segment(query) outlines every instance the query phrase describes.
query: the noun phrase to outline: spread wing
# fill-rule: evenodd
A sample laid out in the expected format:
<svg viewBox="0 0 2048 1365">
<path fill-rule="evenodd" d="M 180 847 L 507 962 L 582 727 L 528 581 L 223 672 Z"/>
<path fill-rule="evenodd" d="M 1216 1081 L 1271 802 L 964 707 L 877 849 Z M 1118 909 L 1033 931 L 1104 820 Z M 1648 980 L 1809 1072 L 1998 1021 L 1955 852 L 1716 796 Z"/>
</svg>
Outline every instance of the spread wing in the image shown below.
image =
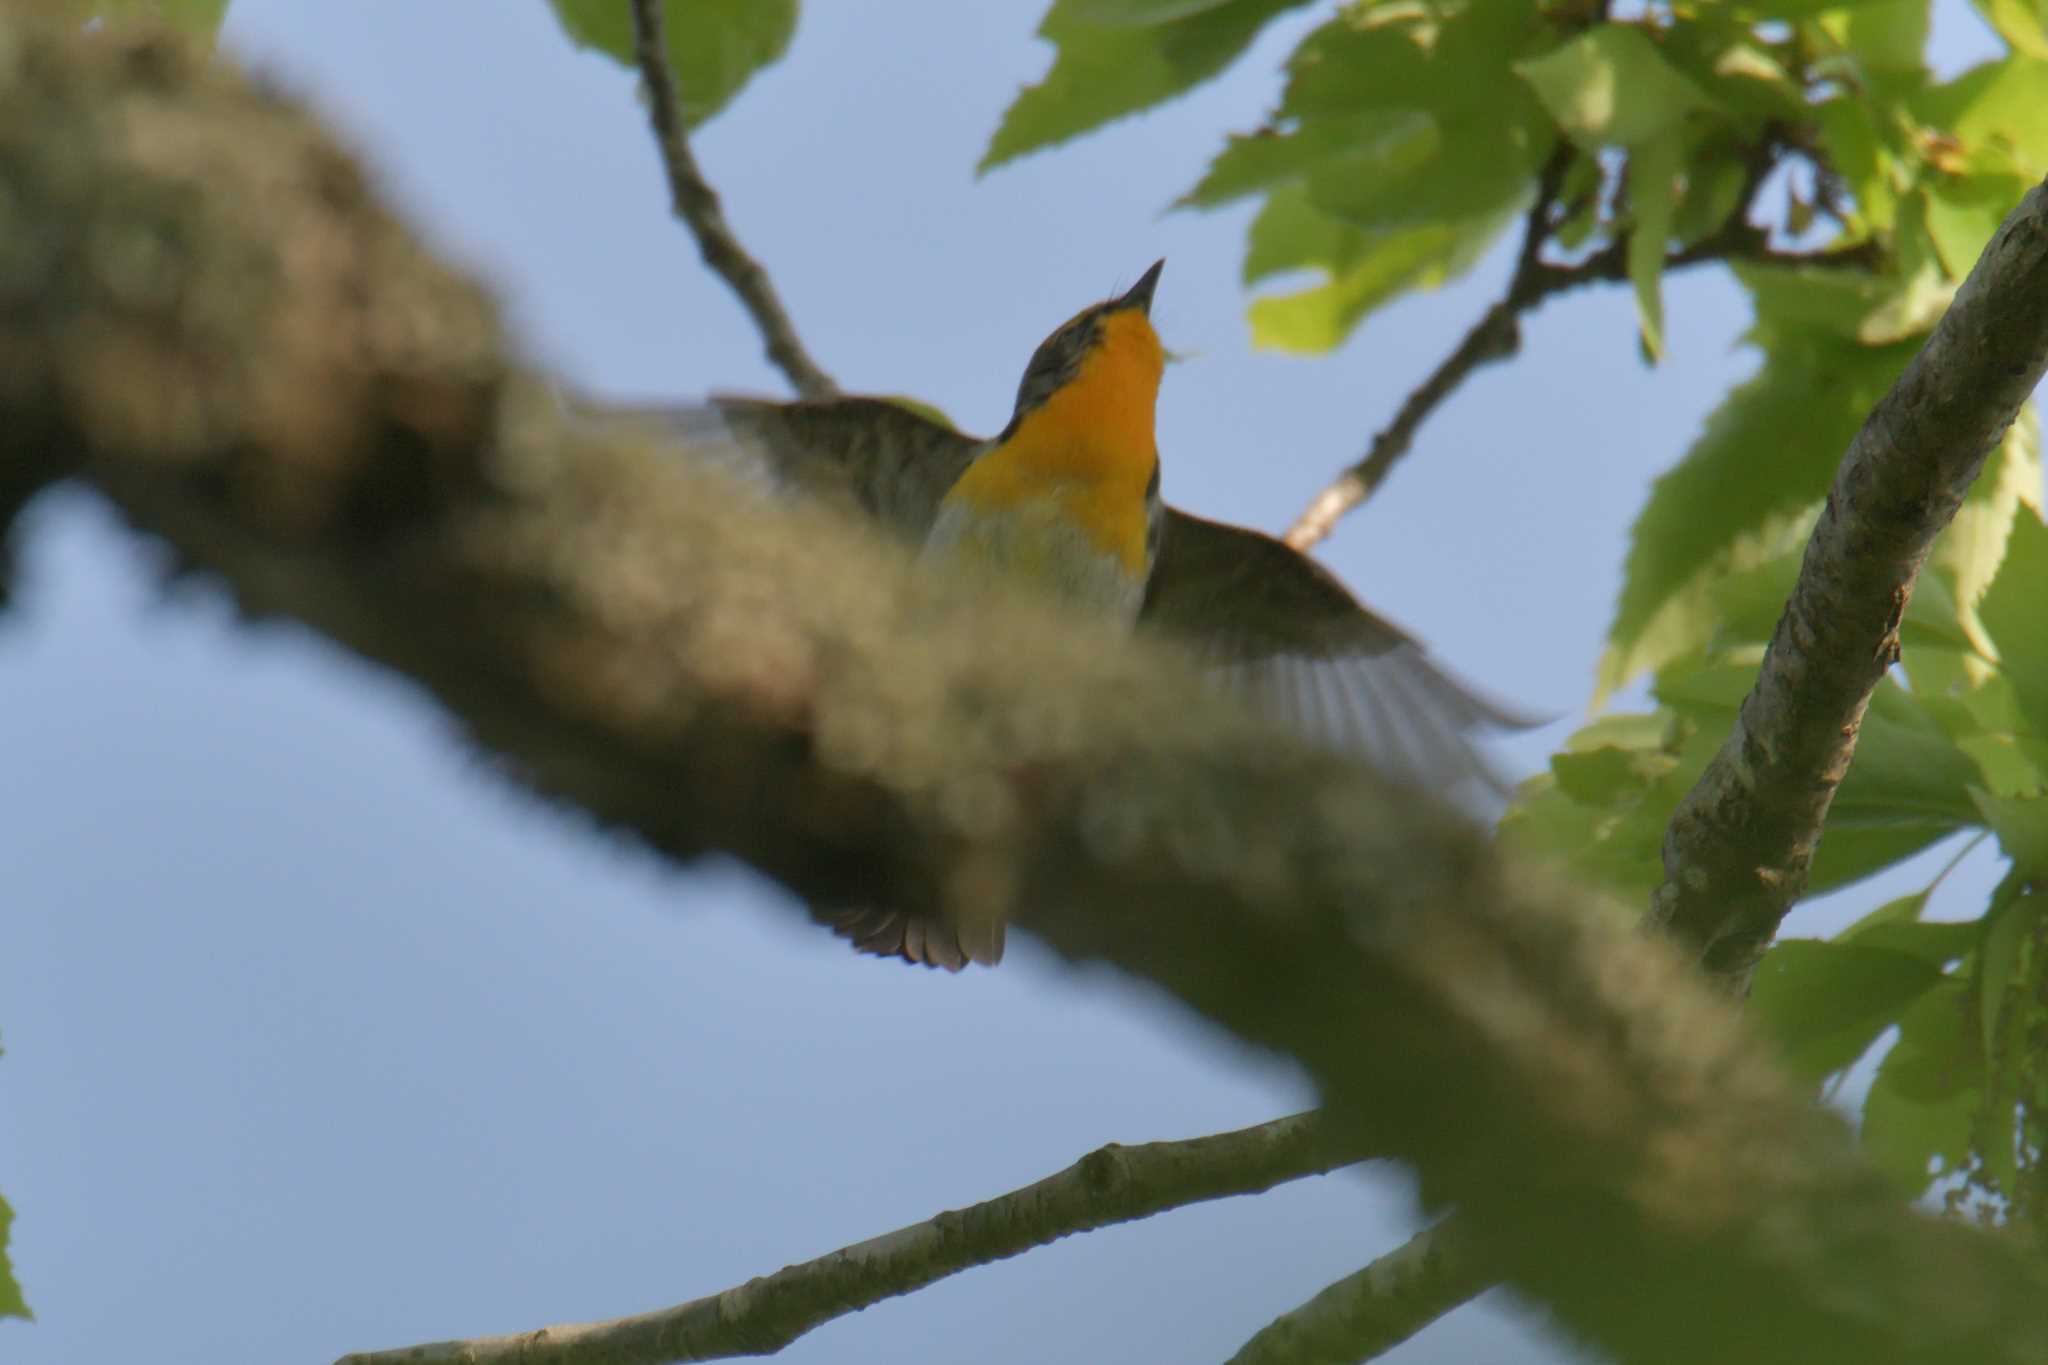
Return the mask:
<svg viewBox="0 0 2048 1365">
<path fill-rule="evenodd" d="M 1362 605 L 1336 578 L 1312 559 L 1272 537 L 1169 509 L 1140 622 L 1181 637 L 1220 682 L 1281 722 L 1307 735 L 1361 751 L 1391 775 L 1439 792 L 1473 779 L 1497 788 L 1499 780 L 1473 742 L 1489 731 L 1524 728 L 1536 722 L 1483 697 L 1436 665 L 1414 638 Z"/>
<path fill-rule="evenodd" d="M 853 397 L 791 402 L 716 396 L 706 404 L 647 408 L 604 407 L 608 415 L 652 420 L 678 430 L 697 453 L 738 473 L 863 512 L 915 542 L 922 542 L 936 516 L 942 497 L 987 444 L 888 399 Z"/>
</svg>

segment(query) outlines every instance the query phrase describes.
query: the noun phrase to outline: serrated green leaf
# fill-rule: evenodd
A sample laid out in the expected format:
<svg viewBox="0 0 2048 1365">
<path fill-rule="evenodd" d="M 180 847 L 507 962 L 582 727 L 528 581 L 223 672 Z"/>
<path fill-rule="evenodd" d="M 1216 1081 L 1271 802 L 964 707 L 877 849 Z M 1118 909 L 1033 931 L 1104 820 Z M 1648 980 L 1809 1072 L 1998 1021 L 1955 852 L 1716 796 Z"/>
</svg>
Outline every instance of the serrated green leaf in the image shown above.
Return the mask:
<svg viewBox="0 0 2048 1365">
<path fill-rule="evenodd" d="M 2017 858 L 2014 868 L 1995 890 L 1982 922 L 1982 932 L 1971 981 L 1977 998 L 1984 1055 L 1991 1059 L 1999 1053 L 2000 1028 L 2010 991 L 2017 978 L 2022 945 L 2035 920 L 2035 899 L 2019 894 L 2030 872 L 2023 871 Z M 2032 820 L 2044 827 L 2035 834 L 2048 833 L 2048 824 L 2037 811 Z"/>
<path fill-rule="evenodd" d="M 13 1216 L 11 1207 L 4 1198 L 0 1198 L 0 1319 L 10 1318 L 33 1319 L 33 1314 L 26 1302 L 21 1288 L 14 1274 L 8 1250 Z"/>
<path fill-rule="evenodd" d="M 1596 703 L 1615 689 L 1712 638 L 1717 623 L 1712 603 L 1712 585 L 1730 573 L 1750 569 L 1799 546 L 1846 446 L 1911 354 L 1911 347 L 1871 348 L 1815 343 L 1775 350 L 1755 377 L 1738 387 L 1709 419 L 1705 430 L 1678 465 L 1659 478 L 1635 527 L 1620 597 L 1597 676 Z"/>
<path fill-rule="evenodd" d="M 799 17 L 797 0 L 663 0 L 664 47 L 677 90 L 679 108 L 687 127 L 696 127 L 723 109 L 757 71 L 779 59 L 787 49 Z M 619 0 L 550 0 L 565 34 L 577 45 L 599 50 L 631 69 L 637 69 L 631 9 Z"/>
<path fill-rule="evenodd" d="M 1167 21 L 1139 26 L 1101 24 L 1085 18 L 1085 0 L 1055 0 L 1037 31 L 1058 49 L 1052 66 L 1040 81 L 1023 89 L 1009 107 L 977 168 L 982 173 L 1024 154 L 1063 142 L 1114 120 L 1171 99 L 1223 71 L 1251 42 L 1268 21 L 1308 0 L 1228 0 Z"/>
<path fill-rule="evenodd" d="M 1997 33 L 2007 41 L 2016 52 L 2037 59 L 2048 59 L 2048 3 L 2043 0 L 1973 0 L 1975 7 Z"/>
<path fill-rule="evenodd" d="M 1997 653 L 2000 674 L 2008 686 L 2028 729 L 2038 738 L 2048 738 L 2048 613 L 2041 610 L 2042 586 L 2048 583 L 2048 530 L 2033 507 L 2021 505 L 2013 517 L 2002 563 L 1979 604 L 1978 616 Z"/>
<path fill-rule="evenodd" d="M 1289 129 L 1266 128 L 1248 135 L 1232 135 L 1196 186 L 1176 202 L 1175 207 L 1214 207 L 1256 192 L 1297 182 L 1314 167 L 1340 155 L 1366 153 L 1403 175 L 1425 162 L 1441 141 L 1433 120 L 1420 110 L 1393 109 L 1320 117 Z"/>
<path fill-rule="evenodd" d="M 1880 1065 L 1865 1104 L 1861 1133 L 1866 1156 L 1905 1192 L 1918 1196 L 1934 1174 L 1959 1172 L 1968 1166 L 1973 1121 L 1980 1103 L 1983 1081 L 1983 1059 L 1970 1036 L 1967 986 L 1951 976 L 1922 995 L 1901 1018 L 1899 1039 Z"/>
<path fill-rule="evenodd" d="M 1915 592 L 1915 606 L 1923 593 L 1949 592 L 1955 627 L 1976 656 L 1965 670 L 1974 683 L 1983 677 L 1981 660 L 1998 657 L 1981 615 L 1980 604 L 2002 567 L 2019 516 L 2032 512 L 2037 526 L 2042 482 L 2038 412 L 2030 399 L 2022 408 L 1967 493 L 1958 513 L 1936 541 Z M 2001 610 L 2009 610 L 2012 598 L 2001 598 Z M 2024 586 L 2024 576 L 2014 582 Z"/>
<path fill-rule="evenodd" d="M 1304 291 L 1255 299 L 1248 308 L 1254 346 L 1298 353 L 1320 353 L 1336 347 L 1375 307 L 1406 291 L 1435 288 L 1471 268 L 1514 215 L 1512 210 L 1471 220 L 1442 222 L 1408 229 L 1366 232 L 1344 225 L 1332 233 L 1327 216 L 1307 202 L 1306 191 L 1275 190 L 1254 228 L 1246 276 L 1321 264 L 1331 276 L 1324 284 Z M 1309 260 L 1306 253 L 1319 246 L 1332 248 L 1331 260 Z"/>
<path fill-rule="evenodd" d="M 1634 219 L 1627 245 L 1627 269 L 1634 291 L 1643 350 L 1653 364 L 1663 356 L 1664 330 L 1661 281 L 1666 249 L 1680 187 L 1677 181 L 1683 141 L 1675 128 L 1637 144 L 1629 155 L 1628 184 Z"/>
<path fill-rule="evenodd" d="M 1711 107 L 1711 99 L 1699 86 L 1663 58 L 1642 27 L 1628 23 L 1601 23 L 1548 53 L 1517 64 L 1515 71 L 1527 80 L 1560 128 L 1588 149 L 1604 145 L 1639 147 L 1670 132 L 1689 110 Z"/>
<path fill-rule="evenodd" d="M 156 18 L 192 36 L 210 41 L 216 36 L 227 12 L 229 0 L 76 0 L 76 8 L 87 17 L 119 21 L 143 17 Z"/>
<path fill-rule="evenodd" d="M 1897 150 L 1890 144 L 1897 131 L 1893 120 L 1881 121 L 1875 101 L 1845 95 L 1820 102 L 1809 112 L 1818 129 L 1820 149 L 1853 196 L 1856 221 L 1878 231 L 1890 230 L 1896 213 L 1899 171 Z"/>
<path fill-rule="evenodd" d="M 1861 944 L 1795 939 L 1780 941 L 1767 952 L 1755 976 L 1748 1010 L 1759 1031 L 1777 1045 L 1786 1066 L 1795 1076 L 1812 1083 L 1853 1063 L 1905 1010 L 1943 980 L 1943 972 L 1919 957 Z"/>
</svg>

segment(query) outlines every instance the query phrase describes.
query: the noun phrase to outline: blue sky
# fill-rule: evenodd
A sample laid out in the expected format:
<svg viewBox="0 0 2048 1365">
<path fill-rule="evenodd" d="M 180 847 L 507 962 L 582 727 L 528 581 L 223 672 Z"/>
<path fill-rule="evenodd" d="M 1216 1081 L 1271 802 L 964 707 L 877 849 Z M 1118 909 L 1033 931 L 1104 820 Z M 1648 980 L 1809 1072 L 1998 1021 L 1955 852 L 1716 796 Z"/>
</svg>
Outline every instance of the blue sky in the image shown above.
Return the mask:
<svg viewBox="0 0 2048 1365">
<path fill-rule="evenodd" d="M 90 495 L 65 491 L 36 507 L 20 609 L 1 623 L 0 848 L 12 869 L 0 977 L 0 1190 L 16 1205 L 15 1260 L 40 1321 L 0 1324 L 7 1361 L 328 1360 L 344 1351 L 637 1312 L 698 1295 L 1043 1176 L 1103 1142 L 1189 1136 L 1259 1121 L 1309 1103 L 1302 1081 L 1107 972 L 1067 972 L 1024 940 L 1000 970 L 943 977 L 855 958 L 744 868 L 667 866 L 499 782 L 420 693 L 288 625 L 241 626 L 215 591 L 156 587 L 157 556 Z M 1044 69 L 1037 1 L 812 0 L 791 51 L 697 139 L 700 158 L 819 360 L 848 388 L 916 394 L 973 431 L 999 427 L 1031 347 L 1071 312 L 1168 258 L 1153 316 L 1175 352 L 1159 410 L 1167 496 L 1194 510 L 1277 530 L 1351 458 L 1500 287 L 1499 255 L 1454 288 L 1393 307 L 1327 360 L 1251 353 L 1237 278 L 1246 213 L 1163 214 L 1230 130 L 1252 126 L 1277 91 L 1276 66 L 1317 10 L 1277 25 L 1227 78 L 1168 108 L 976 180 L 972 168 L 1012 91 Z M 565 43 L 544 5 L 369 0 L 338 7 L 235 0 L 224 49 L 328 114 L 412 223 L 494 287 L 531 357 L 583 388 L 638 398 L 783 389 L 748 326 L 673 221 L 630 75 Z M 1746 314 L 1727 279 L 1704 271 L 1668 282 L 1669 360 L 1646 371 L 1622 290 L 1556 299 L 1526 323 L 1523 357 L 1478 377 L 1430 424 L 1401 472 L 1324 550 L 1334 569 L 1468 676 L 1530 708 L 1570 715 L 1583 707 L 1634 510 L 1750 358 L 1734 345 Z M 1419 1215 L 1398 1171 L 1330 1176 L 1065 1242 L 837 1322 L 790 1348 L 789 1360 L 1222 1359 L 1263 1322 L 1408 1236 Z M 1497 1293 L 1388 1356 L 1399 1363 L 1536 1358 L 1555 1346 L 1535 1314 Z M 1960 20 L 1942 30 L 1951 56 L 1980 41 Z M 1539 763 L 1556 726 L 1515 755 Z"/>
</svg>

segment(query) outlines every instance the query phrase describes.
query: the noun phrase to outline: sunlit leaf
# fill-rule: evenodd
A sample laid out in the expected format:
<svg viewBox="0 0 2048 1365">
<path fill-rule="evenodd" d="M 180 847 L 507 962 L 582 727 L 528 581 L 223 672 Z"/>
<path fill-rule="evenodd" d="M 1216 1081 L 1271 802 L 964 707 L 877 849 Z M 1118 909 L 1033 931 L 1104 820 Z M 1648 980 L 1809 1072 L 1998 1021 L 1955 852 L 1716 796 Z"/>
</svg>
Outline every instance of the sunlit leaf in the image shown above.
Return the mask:
<svg viewBox="0 0 2048 1365">
<path fill-rule="evenodd" d="M 1640 146 L 1664 135 L 1689 111 L 1712 104 L 1705 91 L 1662 57 L 1641 26 L 1623 23 L 1605 23 L 1594 27 L 1543 56 L 1521 62 L 1515 70 L 1528 81 L 1559 126 L 1584 145 Z"/>
<path fill-rule="evenodd" d="M 687 126 L 700 124 L 724 108 L 755 73 L 784 55 L 799 17 L 797 0 L 663 0 L 664 49 L 676 84 L 680 110 Z M 636 68 L 631 8 L 622 0 L 551 0 L 556 16 L 567 35 L 577 44 L 603 52 L 630 68 Z"/>
<path fill-rule="evenodd" d="M 1653 363 L 1663 356 L 1664 326 L 1661 282 L 1666 248 L 1679 191 L 1678 176 L 1682 143 L 1675 129 L 1638 144 L 1629 157 L 1628 185 L 1635 216 L 1626 251 L 1628 273 L 1634 290 L 1643 351 Z"/>
<path fill-rule="evenodd" d="M 1406 291 L 1437 287 L 1473 266 L 1514 215 L 1512 210 L 1473 220 L 1443 222 L 1411 229 L 1368 232 L 1337 223 L 1308 202 L 1305 190 L 1293 186 L 1274 191 L 1253 227 L 1245 270 L 1248 281 L 1289 269 L 1322 268 L 1329 276 L 1325 283 L 1299 292 L 1254 299 L 1248 311 L 1255 346 L 1299 353 L 1317 353 L 1336 347 L 1376 306 Z"/>
<path fill-rule="evenodd" d="M 2048 59 L 2048 0 L 1973 0 L 1974 5 L 1996 32 L 2008 42 L 2015 51 L 2034 59 Z"/>
<path fill-rule="evenodd" d="M 2048 530 L 2032 507 L 2022 507 L 2013 518 L 2003 561 L 1979 605 L 1978 616 L 1996 649 L 2000 672 L 2029 728 L 2036 737 L 2048 739 L 2048 611 L 2043 611 L 2043 585 L 2048 583 Z"/>
<path fill-rule="evenodd" d="M 1052 66 L 1039 82 L 1023 89 L 1008 108 L 977 169 L 985 171 L 1024 154 L 1059 143 L 1111 121 L 1168 100 L 1218 74 L 1248 46 L 1266 22 L 1307 0 L 1227 0 L 1151 24 L 1106 24 L 1088 19 L 1089 0 L 1055 0 L 1037 31 L 1058 48 Z"/>
<path fill-rule="evenodd" d="M 1679 464 L 1660 477 L 1634 527 L 1621 593 L 1597 677 L 1596 701 L 1630 680 L 1704 643 L 1715 631 L 1712 584 L 1726 574 L 1755 567 L 1798 545 L 1850 439 L 1911 354 L 1912 347 L 1866 348 L 1843 344 L 1809 343 L 1775 350 L 1757 375 L 1736 389 L 1709 419 L 1705 430 Z"/>
</svg>

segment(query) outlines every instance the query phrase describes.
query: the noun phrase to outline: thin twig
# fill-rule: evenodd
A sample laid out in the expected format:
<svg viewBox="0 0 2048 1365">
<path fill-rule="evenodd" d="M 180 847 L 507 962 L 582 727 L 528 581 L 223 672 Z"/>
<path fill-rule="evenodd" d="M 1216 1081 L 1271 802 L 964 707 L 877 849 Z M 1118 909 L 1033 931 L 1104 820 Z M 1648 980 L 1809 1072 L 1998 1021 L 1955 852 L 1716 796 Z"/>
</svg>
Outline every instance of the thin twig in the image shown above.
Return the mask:
<svg viewBox="0 0 2048 1365">
<path fill-rule="evenodd" d="M 1479 369 L 1517 353 L 1520 317 L 1554 295 L 1592 284 L 1627 279 L 1627 237 L 1623 234 L 1580 263 L 1558 266 L 1540 259 L 1570 145 L 1561 143 L 1540 175 L 1536 200 L 1529 211 L 1516 266 L 1507 288 L 1438 367 L 1405 399 L 1394 420 L 1375 437 L 1367 455 L 1336 477 L 1309 505 L 1284 536 L 1288 544 L 1303 551 L 1324 539 L 1342 517 L 1370 498 L 1409 449 L 1420 426 L 1447 398 Z M 1876 241 L 1815 252 L 1789 252 L 1770 246 L 1765 232 L 1748 221 L 1748 211 L 1777 145 L 1769 140 L 1759 144 L 1763 166 L 1753 157 L 1749 180 L 1738 206 L 1716 232 L 1666 257 L 1666 273 L 1705 263 L 1736 259 L 1771 265 L 1869 268 L 1882 256 Z"/>
<path fill-rule="evenodd" d="M 1283 537 L 1291 547 L 1305 551 L 1326 537 L 1344 515 L 1370 497 L 1399 458 L 1411 447 L 1414 435 L 1431 413 L 1477 369 L 1515 354 L 1519 344 L 1518 316 L 1542 296 L 1537 292 L 1541 247 L 1552 229 L 1551 213 L 1573 154 L 1571 143 L 1560 139 L 1540 170 L 1535 198 L 1527 214 L 1517 264 L 1506 293 L 1473 326 L 1450 355 L 1404 401 L 1393 422 L 1376 436 L 1367 455 L 1336 478 L 1305 510 Z"/>
<path fill-rule="evenodd" d="M 1350 1164 L 1363 1154 L 1337 1145 L 1319 1114 L 1310 1112 L 1227 1133 L 1184 1141 L 1104 1146 L 1050 1177 L 1003 1196 L 865 1241 L 718 1293 L 657 1312 L 602 1323 L 549 1327 L 536 1332 L 351 1355 L 338 1365 L 518 1362 L 522 1365 L 638 1365 L 771 1354 L 828 1321 L 976 1266 L 1013 1256 L 1065 1236 L 1216 1198 L 1261 1192 L 1275 1185 Z"/>
<path fill-rule="evenodd" d="M 1347 1365 L 1372 1359 L 1493 1286 L 1496 1278 L 1477 1266 L 1454 1215 L 1416 1234 L 1400 1247 L 1334 1283 L 1255 1333 L 1230 1359 L 1227 1365 Z"/>
<path fill-rule="evenodd" d="M 674 78 L 667 62 L 661 0 L 632 0 L 636 58 L 647 93 L 650 119 L 669 182 L 673 209 L 692 231 L 705 263 L 725 281 L 747 310 L 765 340 L 767 357 L 784 373 L 798 393 L 805 398 L 829 397 L 839 392 L 834 381 L 809 357 L 764 268 L 741 246 L 725 218 L 719 198 L 698 167 L 685 132 Z"/>
</svg>

